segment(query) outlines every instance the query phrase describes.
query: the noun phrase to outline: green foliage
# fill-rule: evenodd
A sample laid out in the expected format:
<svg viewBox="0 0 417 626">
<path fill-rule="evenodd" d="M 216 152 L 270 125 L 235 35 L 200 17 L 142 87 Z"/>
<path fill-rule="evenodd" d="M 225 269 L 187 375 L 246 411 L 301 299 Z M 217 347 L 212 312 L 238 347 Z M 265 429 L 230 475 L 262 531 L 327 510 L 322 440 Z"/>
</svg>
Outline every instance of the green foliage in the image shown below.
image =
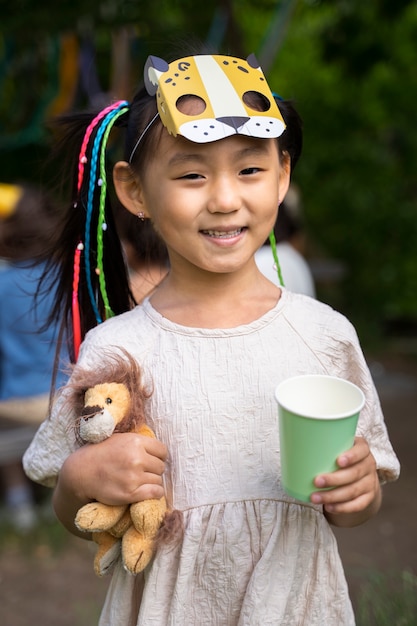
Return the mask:
<svg viewBox="0 0 417 626">
<path fill-rule="evenodd" d="M 7 521 L 0 520 L 0 552 L 11 551 L 16 551 L 21 554 L 25 554 L 29 559 L 35 559 L 39 553 L 46 555 L 57 555 L 67 548 L 69 535 L 65 528 L 54 519 L 47 519 L 45 520 L 41 518 L 38 525 L 26 533 L 20 533 Z"/>
<path fill-rule="evenodd" d="M 417 578 L 412 572 L 404 571 L 398 576 L 375 573 L 364 587 L 358 601 L 357 616 L 358 626 L 414 626 L 417 622 Z"/>
<path fill-rule="evenodd" d="M 41 156 L 46 149 L 46 138 L 41 121 L 52 95 L 57 88 L 58 70 L 56 47 L 60 33 L 73 32 L 81 39 L 88 37 L 94 42 L 99 79 L 104 90 L 110 85 L 112 34 L 127 24 L 136 35 L 131 50 L 133 67 L 132 88 L 140 79 L 144 61 L 149 53 L 165 56 L 177 39 L 189 43 L 194 38 L 222 51 L 245 55 L 254 51 L 261 59 L 273 88 L 284 97 L 296 99 L 305 127 L 305 149 L 294 178 L 302 190 L 307 223 L 316 254 L 340 260 L 347 269 L 345 281 L 324 296 L 351 316 L 357 325 L 364 319 L 369 331 L 379 330 L 389 319 L 417 320 L 417 256 L 414 249 L 417 238 L 417 179 L 415 175 L 417 156 L 417 4 L 411 0 L 265 0 L 208 0 L 197 5 L 193 0 L 163 0 L 153 3 L 137 0 L 63 0 L 56 11 L 56 0 L 16 0 L 12 9 L 4 2 L 0 43 L 0 157 L 5 175 L 12 179 L 33 175 L 33 146 Z"/>
<path fill-rule="evenodd" d="M 284 45 L 271 73 L 273 83 L 284 95 L 296 98 L 305 123 L 305 150 L 295 177 L 302 190 L 309 227 L 318 248 L 328 255 L 344 262 L 349 271 L 343 284 L 343 308 L 355 318 L 366 317 L 369 329 L 393 318 L 417 319 L 417 257 L 414 250 L 417 237 L 417 184 L 415 174 L 417 138 L 417 114 L 415 106 L 417 95 L 417 50 L 414 44 L 417 34 L 417 8 L 414 2 L 402 2 L 396 5 L 394 21 L 392 7 L 383 1 L 366 3 L 341 1 L 299 5 Z"/>
</svg>

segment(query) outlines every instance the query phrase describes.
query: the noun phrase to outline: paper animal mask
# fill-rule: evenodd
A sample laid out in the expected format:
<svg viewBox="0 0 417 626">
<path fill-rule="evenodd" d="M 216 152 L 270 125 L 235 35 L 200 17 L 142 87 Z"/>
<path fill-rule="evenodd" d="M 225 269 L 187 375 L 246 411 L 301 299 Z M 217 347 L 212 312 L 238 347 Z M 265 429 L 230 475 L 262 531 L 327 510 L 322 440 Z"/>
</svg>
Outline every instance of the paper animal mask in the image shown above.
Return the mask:
<svg viewBox="0 0 417 626">
<path fill-rule="evenodd" d="M 201 143 L 210 142 L 237 134 L 261 138 L 277 138 L 285 129 L 285 124 L 263 73 L 254 55 L 250 55 L 246 60 L 224 55 L 196 55 L 182 58 L 169 64 L 159 57 L 150 56 L 146 63 L 144 73 L 145 85 L 149 94 L 156 95 L 158 110 L 162 123 L 174 137 L 178 134 L 194 142 Z M 193 96 L 193 101 L 198 103 L 190 115 L 183 103 L 191 100 L 187 96 Z M 194 114 L 197 107 L 199 112 Z"/>
</svg>

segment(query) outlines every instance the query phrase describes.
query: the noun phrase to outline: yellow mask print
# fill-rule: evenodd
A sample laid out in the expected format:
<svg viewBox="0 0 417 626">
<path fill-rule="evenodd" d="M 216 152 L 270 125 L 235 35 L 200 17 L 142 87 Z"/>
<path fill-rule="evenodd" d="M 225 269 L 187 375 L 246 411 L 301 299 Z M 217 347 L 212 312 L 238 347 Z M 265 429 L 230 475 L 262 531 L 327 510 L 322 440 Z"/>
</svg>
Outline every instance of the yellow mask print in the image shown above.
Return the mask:
<svg viewBox="0 0 417 626">
<path fill-rule="evenodd" d="M 275 138 L 280 136 L 285 129 L 285 124 L 263 73 L 254 55 L 250 55 L 246 60 L 224 55 L 196 55 L 182 58 L 169 64 L 159 57 L 150 56 L 146 62 L 144 80 L 148 93 L 156 96 L 159 115 L 163 124 L 172 135 L 180 135 L 194 142 L 201 143 L 210 142 L 225 138 L 235 134 L 261 138 Z M 198 114 L 184 112 L 184 107 L 180 105 L 191 98 L 199 100 Z"/>
</svg>

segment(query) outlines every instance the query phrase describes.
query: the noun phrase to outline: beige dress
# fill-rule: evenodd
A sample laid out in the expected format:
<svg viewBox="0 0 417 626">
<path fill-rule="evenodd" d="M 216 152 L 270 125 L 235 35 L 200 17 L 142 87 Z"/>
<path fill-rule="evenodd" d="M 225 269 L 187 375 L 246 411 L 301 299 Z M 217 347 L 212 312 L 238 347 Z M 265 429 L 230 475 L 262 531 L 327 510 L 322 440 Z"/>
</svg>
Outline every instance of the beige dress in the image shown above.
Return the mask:
<svg viewBox="0 0 417 626">
<path fill-rule="evenodd" d="M 330 374 L 351 380 L 363 389 L 367 401 L 360 417 L 358 433 L 367 439 L 378 466 L 381 480 L 396 479 L 400 467 L 389 442 L 377 395 L 352 326 L 343 316 L 313 299 L 284 290 L 275 308 L 251 324 L 220 330 L 189 328 L 170 322 L 155 311 L 148 300 L 130 312 L 111 319 L 89 333 L 81 352 L 80 365 L 94 367 L 104 350 L 117 345 L 125 348 L 141 363 L 147 382 L 153 381 L 154 389 L 149 408 L 149 423 L 168 448 L 170 455 L 165 487 L 174 507 L 184 511 L 185 533 L 180 546 L 160 548 L 145 574 L 146 584 L 138 615 L 135 609 L 135 579 L 116 564 L 99 626 L 269 626 L 347 626 L 355 623 L 334 535 L 319 506 L 297 502 L 285 494 L 280 483 L 280 453 L 274 390 L 279 382 L 290 376 L 307 373 Z M 76 447 L 70 425 L 74 416 L 61 413 L 58 404 L 51 419 L 42 425 L 24 460 L 26 470 L 33 479 L 52 486 L 65 458 Z"/>
</svg>

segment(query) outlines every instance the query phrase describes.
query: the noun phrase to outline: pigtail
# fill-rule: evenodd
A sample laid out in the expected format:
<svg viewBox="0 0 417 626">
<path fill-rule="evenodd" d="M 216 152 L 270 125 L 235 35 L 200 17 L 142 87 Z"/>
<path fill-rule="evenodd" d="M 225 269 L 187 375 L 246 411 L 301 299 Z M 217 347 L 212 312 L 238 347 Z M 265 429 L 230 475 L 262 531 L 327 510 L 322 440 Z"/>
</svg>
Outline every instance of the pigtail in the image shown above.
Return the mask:
<svg viewBox="0 0 417 626">
<path fill-rule="evenodd" d="M 106 156 L 108 140 L 113 126 L 120 124 L 130 110 L 127 101 L 119 101 L 97 114 L 75 114 L 57 121 L 57 128 L 62 132 L 53 158 L 64 156 L 67 165 L 74 153 L 79 154 L 75 164 L 71 163 L 70 178 L 72 182 L 72 203 L 67 207 L 66 215 L 56 248 L 50 251 L 46 271 L 41 282 L 55 282 L 57 289 L 57 296 L 49 321 L 60 320 L 61 334 L 66 337 L 71 361 L 76 361 L 80 345 L 87 331 L 111 316 L 130 310 L 135 303 L 129 286 L 127 269 L 109 198 Z"/>
<path fill-rule="evenodd" d="M 128 111 L 128 102 L 121 101 L 100 112 L 92 121 L 87 128 L 80 151 L 78 162 L 77 198 L 74 204 L 75 211 L 79 208 L 85 212 L 85 223 L 84 234 L 79 234 L 81 238 L 76 247 L 74 263 L 74 275 L 72 301 L 73 334 L 74 338 L 81 335 L 81 321 L 80 308 L 77 304 L 79 285 L 78 277 L 80 268 L 79 258 L 84 255 L 85 282 L 90 306 L 97 324 L 114 315 L 108 296 L 105 274 L 104 261 L 104 245 L 105 231 L 109 228 L 105 217 L 110 212 L 106 210 L 107 200 L 107 182 L 105 158 L 107 141 L 112 127 L 116 120 Z M 78 353 L 79 345 L 78 341 L 74 342 L 75 358 Z"/>
</svg>

